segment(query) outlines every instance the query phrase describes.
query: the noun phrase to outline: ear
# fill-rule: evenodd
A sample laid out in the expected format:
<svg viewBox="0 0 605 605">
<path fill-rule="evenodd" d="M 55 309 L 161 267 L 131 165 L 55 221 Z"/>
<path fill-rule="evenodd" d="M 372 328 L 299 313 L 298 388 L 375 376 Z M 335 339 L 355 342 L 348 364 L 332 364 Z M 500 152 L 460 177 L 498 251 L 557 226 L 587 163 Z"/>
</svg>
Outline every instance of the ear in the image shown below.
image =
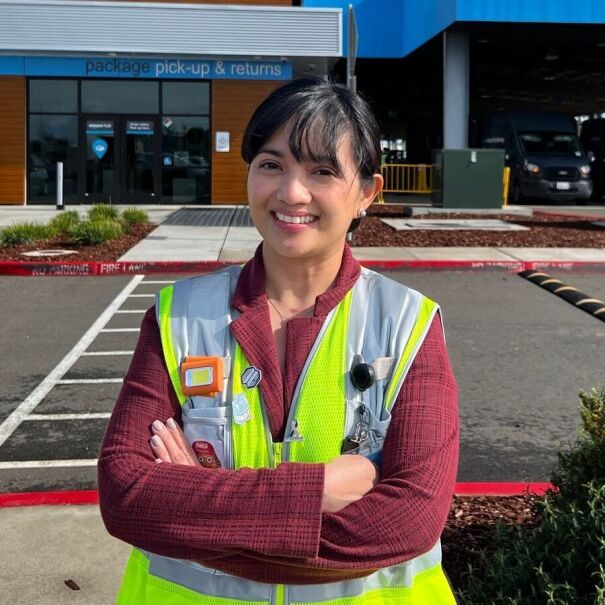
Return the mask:
<svg viewBox="0 0 605 605">
<path fill-rule="evenodd" d="M 373 176 L 371 181 L 362 182 L 360 204 L 360 208 L 366 210 L 372 203 L 383 187 L 384 181 L 382 175 L 376 172 Z"/>
</svg>

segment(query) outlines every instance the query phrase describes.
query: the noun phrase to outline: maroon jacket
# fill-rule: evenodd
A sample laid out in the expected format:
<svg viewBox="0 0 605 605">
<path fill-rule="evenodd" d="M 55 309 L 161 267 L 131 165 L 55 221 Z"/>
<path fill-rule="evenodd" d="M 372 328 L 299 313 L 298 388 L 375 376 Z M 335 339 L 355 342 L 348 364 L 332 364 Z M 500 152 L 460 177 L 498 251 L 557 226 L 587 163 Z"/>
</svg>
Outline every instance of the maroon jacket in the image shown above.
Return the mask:
<svg viewBox="0 0 605 605">
<path fill-rule="evenodd" d="M 321 514 L 325 465 L 286 462 L 273 469 L 212 469 L 171 464 L 156 464 L 149 445 L 151 422 L 173 416 L 180 422 L 182 413 L 167 373 L 154 311 L 150 309 L 143 319 L 139 341 L 107 430 L 98 465 L 101 512 L 109 533 L 136 546 L 165 556 L 197 560 L 205 565 L 256 581 L 293 584 L 318 583 L 361 577 L 377 569 L 411 559 L 429 550 L 439 537 L 445 523 L 456 476 L 458 453 L 457 387 L 444 342 L 439 318 L 435 319 L 398 395 L 384 446 L 380 481 L 365 497 L 335 514 Z M 273 440 L 281 441 L 295 384 L 314 340 L 327 314 L 347 293 L 359 277 L 360 267 L 346 246 L 340 271 L 332 287 L 316 300 L 314 316 L 291 319 L 286 326 L 286 370 L 282 380 L 270 324 L 261 251 L 243 268 L 232 305 L 242 313 L 230 326 L 249 362 L 262 370 L 263 379 L 259 386 L 266 404 Z"/>
</svg>

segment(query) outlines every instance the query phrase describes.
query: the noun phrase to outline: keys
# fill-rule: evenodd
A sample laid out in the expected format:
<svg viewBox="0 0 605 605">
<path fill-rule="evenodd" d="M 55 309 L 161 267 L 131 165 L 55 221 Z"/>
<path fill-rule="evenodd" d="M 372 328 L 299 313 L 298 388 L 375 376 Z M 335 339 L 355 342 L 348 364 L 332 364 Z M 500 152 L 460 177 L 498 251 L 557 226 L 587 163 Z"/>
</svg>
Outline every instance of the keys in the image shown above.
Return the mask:
<svg viewBox="0 0 605 605">
<path fill-rule="evenodd" d="M 360 447 L 370 437 L 369 413 L 365 405 L 361 404 L 356 410 L 359 416 L 359 421 L 356 423 L 353 435 L 345 438 L 341 449 L 341 453 L 357 453 Z"/>
</svg>

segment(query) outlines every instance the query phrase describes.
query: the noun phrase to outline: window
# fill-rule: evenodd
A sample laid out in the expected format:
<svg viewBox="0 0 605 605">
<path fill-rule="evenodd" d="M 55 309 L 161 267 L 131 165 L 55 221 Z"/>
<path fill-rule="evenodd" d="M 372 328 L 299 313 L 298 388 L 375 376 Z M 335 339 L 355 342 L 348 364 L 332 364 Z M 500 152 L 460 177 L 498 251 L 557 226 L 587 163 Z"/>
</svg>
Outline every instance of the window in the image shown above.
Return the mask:
<svg viewBox="0 0 605 605">
<path fill-rule="evenodd" d="M 63 181 L 64 201 L 69 202 L 77 202 L 77 115 L 46 115 L 30 115 L 28 134 L 29 141 L 28 148 L 28 200 L 32 202 L 52 203 L 56 195 L 56 170 L 57 162 L 63 162 Z"/>
<path fill-rule="evenodd" d="M 162 116 L 163 136 L 162 160 L 163 166 L 163 198 L 165 202 L 182 203 L 205 202 L 209 201 L 210 177 L 210 122 L 208 117 Z"/>
<path fill-rule="evenodd" d="M 76 113 L 78 110 L 78 103 L 77 80 L 34 79 L 29 81 L 29 108 L 30 112 L 50 113 Z"/>
<path fill-rule="evenodd" d="M 177 82 L 169 83 L 163 82 L 162 87 L 163 113 L 167 114 L 194 115 L 208 115 L 210 106 L 209 83 L 205 82 Z"/>
<path fill-rule="evenodd" d="M 94 81 L 82 80 L 82 113 L 115 113 L 148 114 L 159 113 L 159 83 L 154 81 L 104 80 Z"/>
</svg>

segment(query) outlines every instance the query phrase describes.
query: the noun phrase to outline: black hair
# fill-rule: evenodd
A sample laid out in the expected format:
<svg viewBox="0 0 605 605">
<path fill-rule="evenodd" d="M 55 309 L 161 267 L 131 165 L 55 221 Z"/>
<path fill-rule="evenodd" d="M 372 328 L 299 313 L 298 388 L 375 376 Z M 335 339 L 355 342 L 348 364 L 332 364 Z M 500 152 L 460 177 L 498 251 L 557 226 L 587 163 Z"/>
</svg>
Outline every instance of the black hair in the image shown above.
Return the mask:
<svg viewBox="0 0 605 605">
<path fill-rule="evenodd" d="M 289 149 L 298 162 L 307 158 L 315 162 L 327 162 L 338 174 L 343 174 L 337 155 L 339 144 L 344 134 L 350 134 L 356 168 L 362 181 L 371 181 L 374 174 L 380 171 L 380 131 L 375 117 L 367 102 L 344 86 L 317 78 L 296 79 L 274 90 L 256 109 L 245 129 L 241 153 L 245 162 L 250 164 L 261 149 L 277 130 L 286 124 L 290 126 Z"/>
</svg>

